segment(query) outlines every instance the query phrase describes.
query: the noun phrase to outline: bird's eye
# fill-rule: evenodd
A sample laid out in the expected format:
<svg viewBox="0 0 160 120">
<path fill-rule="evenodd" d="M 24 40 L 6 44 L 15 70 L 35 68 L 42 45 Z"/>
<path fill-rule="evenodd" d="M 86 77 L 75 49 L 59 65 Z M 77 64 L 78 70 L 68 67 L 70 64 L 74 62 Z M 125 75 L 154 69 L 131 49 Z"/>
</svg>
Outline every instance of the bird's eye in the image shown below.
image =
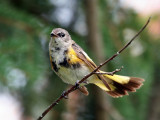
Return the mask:
<svg viewBox="0 0 160 120">
<path fill-rule="evenodd" d="M 65 34 L 61 32 L 61 33 L 56 34 L 60 37 L 64 37 L 65 35 Z"/>
</svg>

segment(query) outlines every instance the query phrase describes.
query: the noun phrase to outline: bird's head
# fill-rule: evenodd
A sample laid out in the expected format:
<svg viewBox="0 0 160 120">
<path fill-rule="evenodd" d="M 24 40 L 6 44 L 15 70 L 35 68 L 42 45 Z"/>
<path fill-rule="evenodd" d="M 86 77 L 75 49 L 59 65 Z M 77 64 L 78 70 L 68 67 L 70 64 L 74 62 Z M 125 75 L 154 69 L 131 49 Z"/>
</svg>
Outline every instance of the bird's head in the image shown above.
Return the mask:
<svg viewBox="0 0 160 120">
<path fill-rule="evenodd" d="M 54 44 L 56 46 L 63 46 L 61 47 L 68 45 L 70 45 L 72 42 L 72 40 L 69 34 L 65 29 L 60 28 L 57 28 L 53 29 L 50 35 L 51 35 L 51 42 L 50 40 L 51 44 Z"/>
</svg>

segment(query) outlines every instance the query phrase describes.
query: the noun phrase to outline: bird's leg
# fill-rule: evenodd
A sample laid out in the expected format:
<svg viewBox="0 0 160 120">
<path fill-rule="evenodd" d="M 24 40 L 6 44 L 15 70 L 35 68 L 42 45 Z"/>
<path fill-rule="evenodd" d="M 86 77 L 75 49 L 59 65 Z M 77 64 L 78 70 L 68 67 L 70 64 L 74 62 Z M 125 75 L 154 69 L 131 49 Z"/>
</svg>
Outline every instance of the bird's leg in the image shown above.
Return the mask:
<svg viewBox="0 0 160 120">
<path fill-rule="evenodd" d="M 121 71 L 123 69 L 123 65 L 120 69 L 117 69 L 111 72 L 101 72 L 103 71 L 99 72 L 95 72 L 94 74 L 95 74 L 104 75 L 102 74 L 112 75 L 112 76 L 117 72 Z"/>
</svg>

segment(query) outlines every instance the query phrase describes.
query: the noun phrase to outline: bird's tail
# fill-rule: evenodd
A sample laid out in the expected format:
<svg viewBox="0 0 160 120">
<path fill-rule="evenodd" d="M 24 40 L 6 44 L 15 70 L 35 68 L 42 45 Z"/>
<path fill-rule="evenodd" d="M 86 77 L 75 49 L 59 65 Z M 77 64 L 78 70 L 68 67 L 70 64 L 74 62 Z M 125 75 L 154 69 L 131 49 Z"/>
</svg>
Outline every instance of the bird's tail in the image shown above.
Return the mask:
<svg viewBox="0 0 160 120">
<path fill-rule="evenodd" d="M 92 83 L 96 85 L 108 93 L 110 96 L 115 97 L 121 97 L 125 95 L 128 95 L 128 92 L 135 92 L 137 88 L 138 90 L 143 84 L 144 79 L 134 77 L 130 77 L 118 75 L 107 75 L 105 74 L 103 75 L 106 81 L 109 85 L 109 87 L 112 89 L 110 90 L 104 85 L 102 81 L 98 80 L 93 81 Z"/>
</svg>

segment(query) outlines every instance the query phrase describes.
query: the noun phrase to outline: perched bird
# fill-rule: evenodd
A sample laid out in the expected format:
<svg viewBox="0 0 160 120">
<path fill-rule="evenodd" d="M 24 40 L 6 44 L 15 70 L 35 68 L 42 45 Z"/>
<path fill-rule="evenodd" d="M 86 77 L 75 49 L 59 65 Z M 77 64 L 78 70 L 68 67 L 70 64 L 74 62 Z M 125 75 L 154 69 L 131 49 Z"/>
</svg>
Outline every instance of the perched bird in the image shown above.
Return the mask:
<svg viewBox="0 0 160 120">
<path fill-rule="evenodd" d="M 83 49 L 74 42 L 71 37 L 67 31 L 61 28 L 57 28 L 52 30 L 51 35 L 51 39 L 49 45 L 49 51 L 51 66 L 55 73 L 66 83 L 73 85 L 75 85 L 76 81 L 80 80 L 86 75 L 93 71 L 97 66 L 83 50 Z M 128 91 L 130 92 L 134 92 L 144 84 L 142 83 L 144 80 L 140 78 L 117 75 L 99 74 L 94 74 L 87 79 L 86 82 L 90 84 L 95 84 L 111 96 L 114 97 L 120 97 L 126 95 L 128 95 Z M 78 89 L 86 95 L 88 95 L 88 92 L 86 86 L 85 88 L 86 83 L 82 83 Z M 102 71 L 98 70 L 99 73 L 105 73 Z"/>
</svg>

